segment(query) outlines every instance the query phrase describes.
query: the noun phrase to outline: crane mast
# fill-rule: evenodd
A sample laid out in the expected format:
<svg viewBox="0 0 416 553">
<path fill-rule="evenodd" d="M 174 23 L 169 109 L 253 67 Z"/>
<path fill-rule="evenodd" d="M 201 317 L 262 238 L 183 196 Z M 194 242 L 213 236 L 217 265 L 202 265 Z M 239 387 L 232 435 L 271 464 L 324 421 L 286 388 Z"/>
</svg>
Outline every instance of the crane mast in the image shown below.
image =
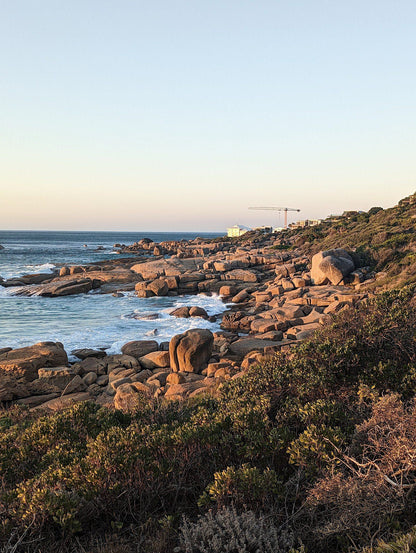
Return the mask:
<svg viewBox="0 0 416 553">
<path fill-rule="evenodd" d="M 300 212 L 300 209 L 295 208 L 281 207 L 268 206 L 266 207 L 249 207 L 250 210 L 264 210 L 284 212 L 285 216 L 285 221 L 284 223 L 286 229 L 288 225 L 287 220 L 287 215 L 288 211 L 291 211 Z"/>
</svg>

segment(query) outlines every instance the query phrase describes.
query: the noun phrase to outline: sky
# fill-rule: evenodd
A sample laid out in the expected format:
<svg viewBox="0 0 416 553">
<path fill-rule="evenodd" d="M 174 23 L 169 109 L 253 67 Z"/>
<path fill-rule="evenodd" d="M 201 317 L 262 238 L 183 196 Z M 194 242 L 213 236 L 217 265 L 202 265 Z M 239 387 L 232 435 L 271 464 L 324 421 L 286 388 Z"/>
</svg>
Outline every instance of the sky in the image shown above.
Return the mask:
<svg viewBox="0 0 416 553">
<path fill-rule="evenodd" d="M 272 212 L 250 211 L 249 206 L 279 206 L 301 209 L 288 220 L 324 217 L 351 209 L 366 210 L 373 206 L 390 207 L 416 190 L 416 5 L 414 0 L 159 0 L 35 0 L 0 0 L 0 229 L 88 230 L 221 231 L 236 223 L 249 226 L 281 224 L 284 217 Z"/>
</svg>

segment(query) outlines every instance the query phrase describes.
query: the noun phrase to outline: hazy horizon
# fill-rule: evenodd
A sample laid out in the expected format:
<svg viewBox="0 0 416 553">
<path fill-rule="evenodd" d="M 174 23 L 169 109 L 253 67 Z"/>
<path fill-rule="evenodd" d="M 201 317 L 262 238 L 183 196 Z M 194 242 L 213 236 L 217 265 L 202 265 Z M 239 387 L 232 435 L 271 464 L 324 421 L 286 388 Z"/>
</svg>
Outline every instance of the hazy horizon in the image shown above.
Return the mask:
<svg viewBox="0 0 416 553">
<path fill-rule="evenodd" d="M 130 232 L 224 232 L 229 225 L 283 225 L 283 214 L 249 211 L 248 207 L 274 205 L 301 209 L 288 220 L 321 218 L 347 210 L 367 210 L 373 206 L 390 207 L 416 190 L 416 109 L 415 104 L 416 10 L 413 2 L 406 0 L 394 4 L 386 0 L 362 2 L 296 1 L 261 0 L 257 2 L 161 0 L 149 3 L 134 0 L 58 3 L 23 0 L 2 5 L 0 24 L 0 56 L 2 72 L 0 91 L 0 226 L 10 230 L 68 230 Z"/>
</svg>

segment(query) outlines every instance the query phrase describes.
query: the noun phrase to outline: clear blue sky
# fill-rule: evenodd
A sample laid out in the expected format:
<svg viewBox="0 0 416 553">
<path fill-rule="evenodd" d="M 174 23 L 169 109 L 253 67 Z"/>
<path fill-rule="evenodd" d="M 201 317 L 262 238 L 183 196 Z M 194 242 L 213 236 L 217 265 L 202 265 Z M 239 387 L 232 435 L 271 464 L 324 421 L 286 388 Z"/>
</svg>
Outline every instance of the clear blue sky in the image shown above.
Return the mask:
<svg viewBox="0 0 416 553">
<path fill-rule="evenodd" d="M 251 225 L 274 222 L 272 214 L 248 211 L 249 205 L 280 205 L 302 209 L 297 218 L 322 217 L 348 209 L 367 209 L 376 204 L 387 208 L 416 189 L 416 3 L 412 0 L 314 0 L 185 0 L 116 0 L 2 0 L 0 8 L 0 229 L 222 230 L 233 223 Z"/>
</svg>

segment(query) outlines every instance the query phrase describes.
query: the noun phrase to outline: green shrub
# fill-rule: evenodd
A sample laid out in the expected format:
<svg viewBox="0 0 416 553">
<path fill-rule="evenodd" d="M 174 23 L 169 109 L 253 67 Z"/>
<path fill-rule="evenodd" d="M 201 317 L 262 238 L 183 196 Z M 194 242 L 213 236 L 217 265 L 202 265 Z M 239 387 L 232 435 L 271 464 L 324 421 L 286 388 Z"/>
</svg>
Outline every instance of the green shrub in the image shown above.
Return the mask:
<svg viewBox="0 0 416 553">
<path fill-rule="evenodd" d="M 236 468 L 232 466 L 224 470 L 214 474 L 214 480 L 207 486 L 206 490 L 201 496 L 198 502 L 199 506 L 205 506 L 215 502 L 217 506 L 222 507 L 231 503 L 237 507 L 247 506 L 251 508 L 264 508 L 272 503 L 276 499 L 279 492 L 281 493 L 281 484 L 275 471 L 268 468 L 262 471 L 247 464 Z"/>
</svg>

